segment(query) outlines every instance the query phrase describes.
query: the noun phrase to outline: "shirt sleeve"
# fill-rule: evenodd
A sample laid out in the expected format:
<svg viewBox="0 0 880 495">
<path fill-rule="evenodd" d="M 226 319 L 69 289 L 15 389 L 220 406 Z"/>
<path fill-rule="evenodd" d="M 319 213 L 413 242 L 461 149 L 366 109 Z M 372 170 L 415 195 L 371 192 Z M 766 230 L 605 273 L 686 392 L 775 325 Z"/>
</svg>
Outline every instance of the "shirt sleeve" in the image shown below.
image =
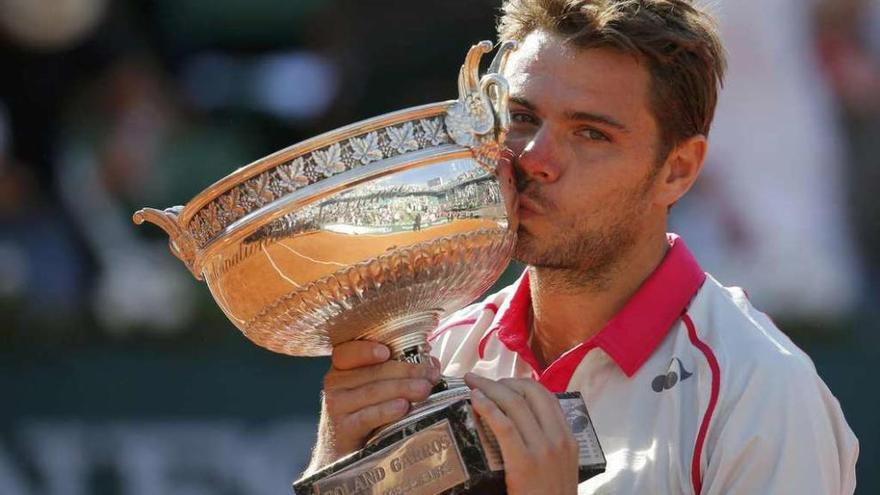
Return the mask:
<svg viewBox="0 0 880 495">
<path fill-rule="evenodd" d="M 858 442 L 845 420 L 839 404 L 811 365 L 792 357 L 788 362 L 768 370 L 748 372 L 740 371 L 741 381 L 738 385 L 740 392 L 729 395 L 714 425 L 710 426 L 710 434 L 705 447 L 701 495 L 765 494 L 788 493 L 825 495 L 836 494 L 852 495 L 855 490 L 855 465 L 858 454 Z"/>
</svg>

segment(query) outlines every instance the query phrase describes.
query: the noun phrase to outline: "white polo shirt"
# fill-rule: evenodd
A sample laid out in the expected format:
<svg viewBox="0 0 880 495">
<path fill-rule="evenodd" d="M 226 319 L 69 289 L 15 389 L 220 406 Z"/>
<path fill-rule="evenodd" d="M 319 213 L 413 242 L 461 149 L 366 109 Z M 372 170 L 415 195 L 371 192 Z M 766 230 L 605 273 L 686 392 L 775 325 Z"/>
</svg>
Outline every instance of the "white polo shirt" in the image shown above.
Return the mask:
<svg viewBox="0 0 880 495">
<path fill-rule="evenodd" d="M 819 377 L 811 360 L 784 335 L 767 316 L 753 308 L 742 289 L 725 287 L 703 272 L 680 237 L 669 235 L 670 248 L 662 262 L 620 312 L 597 335 L 571 349 L 541 370 L 528 345 L 527 315 L 531 303 L 527 270 L 516 283 L 446 318 L 430 339 L 446 375 L 461 376 L 468 370 L 489 378 L 532 377 L 554 392 L 579 391 L 583 396 L 607 459 L 607 471 L 579 485 L 580 494 L 853 494 L 858 442 L 844 418 L 838 402 Z"/>
</svg>

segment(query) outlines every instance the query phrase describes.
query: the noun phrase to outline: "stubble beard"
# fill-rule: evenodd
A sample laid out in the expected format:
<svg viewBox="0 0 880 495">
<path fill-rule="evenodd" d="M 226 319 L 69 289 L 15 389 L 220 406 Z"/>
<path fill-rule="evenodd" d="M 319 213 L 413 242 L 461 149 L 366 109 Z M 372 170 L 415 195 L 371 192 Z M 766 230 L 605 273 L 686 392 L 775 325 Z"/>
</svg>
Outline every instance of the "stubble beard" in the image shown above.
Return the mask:
<svg viewBox="0 0 880 495">
<path fill-rule="evenodd" d="M 629 228 L 630 224 L 622 223 L 603 229 L 589 231 L 579 230 L 578 225 L 562 226 L 553 240 L 541 239 L 520 226 L 514 258 L 538 270 L 546 282 L 551 282 L 556 289 L 568 291 L 580 291 L 585 289 L 593 291 L 602 291 L 607 288 L 613 277 L 620 260 L 632 249 L 636 242 L 637 234 L 634 228 Z"/>
</svg>

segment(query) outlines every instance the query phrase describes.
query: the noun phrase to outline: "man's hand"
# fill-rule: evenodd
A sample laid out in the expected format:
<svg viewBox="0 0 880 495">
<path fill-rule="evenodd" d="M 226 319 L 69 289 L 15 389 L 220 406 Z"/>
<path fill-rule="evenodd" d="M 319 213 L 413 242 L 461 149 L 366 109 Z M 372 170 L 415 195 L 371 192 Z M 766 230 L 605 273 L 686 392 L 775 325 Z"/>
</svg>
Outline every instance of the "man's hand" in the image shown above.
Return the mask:
<svg viewBox="0 0 880 495">
<path fill-rule="evenodd" d="M 498 441 L 505 467 L 505 478 L 508 495 L 541 493 L 551 495 L 576 493 L 578 481 L 578 446 L 562 411 L 557 398 L 538 383 L 530 379 L 502 379 L 497 382 L 469 373 L 464 378 L 471 390 L 473 408 L 494 433 Z"/>
<path fill-rule="evenodd" d="M 332 355 L 332 366 L 325 376 L 321 416 L 317 441 L 307 473 L 311 473 L 364 446 L 367 436 L 375 429 L 402 417 L 408 412 L 411 402 L 417 402 L 427 398 L 433 385 L 439 381 L 440 373 L 436 363 L 416 365 L 409 363 L 389 360 L 390 352 L 386 346 L 374 342 L 355 340 L 334 347 Z"/>
</svg>

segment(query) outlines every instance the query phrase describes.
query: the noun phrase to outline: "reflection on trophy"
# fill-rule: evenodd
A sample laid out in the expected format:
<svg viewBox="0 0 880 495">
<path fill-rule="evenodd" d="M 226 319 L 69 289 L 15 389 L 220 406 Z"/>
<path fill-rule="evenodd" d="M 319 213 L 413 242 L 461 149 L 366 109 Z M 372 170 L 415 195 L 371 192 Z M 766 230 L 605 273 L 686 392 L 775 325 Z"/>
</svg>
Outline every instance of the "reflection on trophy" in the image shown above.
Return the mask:
<svg viewBox="0 0 880 495">
<path fill-rule="evenodd" d="M 171 251 L 184 262 L 196 278 L 206 281 L 214 298 L 231 321 L 252 341 L 273 351 L 296 356 L 329 356 L 333 346 L 356 338 L 386 343 L 395 359 L 419 364 L 430 360 L 427 339 L 442 317 L 473 301 L 494 283 L 507 265 L 516 238 L 516 193 L 509 165 L 498 166 L 508 124 L 507 81 L 499 74 L 514 43 L 502 44 L 485 75 L 479 77 L 479 62 L 493 46 L 486 40 L 470 48 L 458 77 L 459 99 L 407 109 L 343 127 L 289 147 L 235 171 L 206 189 L 184 206 L 160 210 L 148 208 L 135 212 L 134 222 L 150 221 L 168 232 Z M 504 492 L 503 463 L 495 438 L 470 408 L 469 392 L 460 379 L 446 377 L 425 402 L 414 404 L 408 416 L 373 433 L 366 447 L 293 484 L 297 494 L 415 494 Z M 559 395 L 581 446 L 581 481 L 604 470 L 605 460 L 579 393 Z"/>
</svg>

